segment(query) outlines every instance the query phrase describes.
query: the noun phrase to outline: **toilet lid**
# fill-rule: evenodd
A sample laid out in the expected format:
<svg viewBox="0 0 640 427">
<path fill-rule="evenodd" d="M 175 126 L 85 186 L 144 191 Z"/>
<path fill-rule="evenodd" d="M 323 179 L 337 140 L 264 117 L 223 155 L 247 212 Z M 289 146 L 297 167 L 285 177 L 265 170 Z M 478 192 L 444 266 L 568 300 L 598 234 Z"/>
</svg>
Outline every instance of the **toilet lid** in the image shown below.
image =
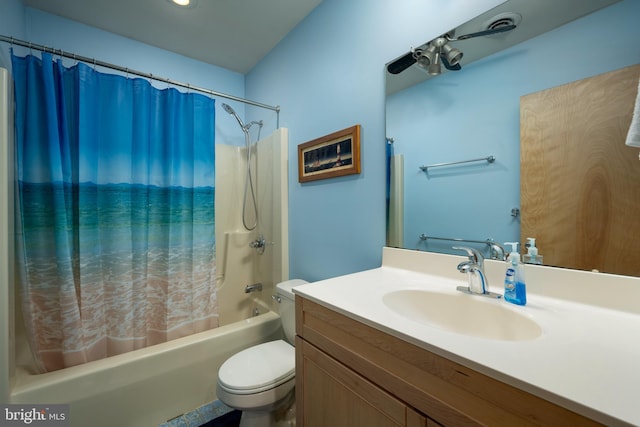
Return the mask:
<svg viewBox="0 0 640 427">
<path fill-rule="evenodd" d="M 295 348 L 283 340 L 278 340 L 257 345 L 241 351 L 227 359 L 220 368 L 218 375 L 218 384 L 228 391 L 238 394 L 244 394 L 255 393 L 273 388 L 295 377 Z"/>
</svg>

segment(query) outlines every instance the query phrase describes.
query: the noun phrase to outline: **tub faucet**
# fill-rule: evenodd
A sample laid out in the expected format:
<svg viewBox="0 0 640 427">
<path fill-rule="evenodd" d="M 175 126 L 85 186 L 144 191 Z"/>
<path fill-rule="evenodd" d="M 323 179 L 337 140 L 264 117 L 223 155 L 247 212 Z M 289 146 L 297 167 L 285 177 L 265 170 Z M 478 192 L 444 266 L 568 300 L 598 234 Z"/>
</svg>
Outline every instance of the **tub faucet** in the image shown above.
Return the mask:
<svg viewBox="0 0 640 427">
<path fill-rule="evenodd" d="M 484 271 L 484 259 L 481 253 L 477 249 L 466 247 L 457 247 L 457 246 L 452 249 L 465 251 L 469 259 L 458 264 L 457 269 L 462 273 L 466 273 L 468 276 L 469 284 L 467 287 L 458 285 L 457 290 L 470 294 L 477 295 L 487 296 L 500 299 L 501 295 L 495 293 L 489 292 L 488 281 Z"/>
<path fill-rule="evenodd" d="M 256 283 L 254 284 L 246 285 L 245 289 L 245 293 L 249 293 L 257 291 L 262 291 L 263 286 L 262 283 Z"/>
</svg>

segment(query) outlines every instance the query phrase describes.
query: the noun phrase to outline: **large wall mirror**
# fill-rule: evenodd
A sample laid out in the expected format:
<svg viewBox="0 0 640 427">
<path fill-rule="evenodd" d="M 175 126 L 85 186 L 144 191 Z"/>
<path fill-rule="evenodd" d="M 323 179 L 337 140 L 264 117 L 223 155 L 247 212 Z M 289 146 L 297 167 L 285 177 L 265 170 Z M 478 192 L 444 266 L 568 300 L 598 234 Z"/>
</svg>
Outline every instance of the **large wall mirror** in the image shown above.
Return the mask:
<svg viewBox="0 0 640 427">
<path fill-rule="evenodd" d="M 635 0 L 510 0 L 456 28 L 443 37 L 416 41 L 386 65 L 386 121 L 390 174 L 390 197 L 386 244 L 394 247 L 459 254 L 451 246 L 473 246 L 483 251 L 486 257 L 499 255 L 491 243 L 524 242 L 521 233 L 522 220 L 528 212 L 522 212 L 520 185 L 521 101 L 523 97 L 640 63 L 640 28 L 635 20 L 640 14 L 640 3 Z M 630 270 L 605 272 L 640 276 L 640 235 L 623 243 L 627 257 L 624 263 L 638 266 Z M 556 251 L 553 241 L 547 240 L 537 244 L 541 255 Z M 552 208 L 540 205 L 540 209 L 555 211 L 560 215 L 575 215 L 562 206 Z M 639 174 L 638 149 L 624 146 L 626 156 L 634 156 Z M 572 234 L 555 233 L 555 240 L 573 240 Z M 583 255 L 599 248 L 586 245 L 578 250 Z M 525 169 L 529 174 L 549 174 L 536 167 Z M 640 186 L 626 198 L 640 200 Z M 640 221 L 640 210 L 633 215 L 623 221 Z M 485 32 L 501 26 L 507 29 L 491 34 Z M 616 137 L 615 143 L 624 145 L 624 138 Z M 531 238 L 544 232 L 531 230 Z M 552 262 L 553 266 L 577 268 Z M 461 40 L 468 33 L 476 36 Z M 552 178 L 547 175 L 534 182 Z M 544 123 L 538 130 L 545 133 Z M 602 243 L 594 238 L 594 246 Z"/>
</svg>

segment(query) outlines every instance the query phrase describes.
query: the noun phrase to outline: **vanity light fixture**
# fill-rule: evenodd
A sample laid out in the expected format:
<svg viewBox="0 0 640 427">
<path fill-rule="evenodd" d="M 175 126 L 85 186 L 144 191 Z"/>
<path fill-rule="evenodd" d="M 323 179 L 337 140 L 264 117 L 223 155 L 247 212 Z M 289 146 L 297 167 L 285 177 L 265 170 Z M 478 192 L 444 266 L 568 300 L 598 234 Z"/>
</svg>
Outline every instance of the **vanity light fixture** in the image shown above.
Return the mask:
<svg viewBox="0 0 640 427">
<path fill-rule="evenodd" d="M 425 49 L 413 49 L 413 56 L 418 66 L 429 74 L 434 76 L 441 74 L 441 63 L 445 62 L 445 68 L 455 67 L 459 62 L 464 54 L 458 49 L 449 45 L 449 37 L 442 36 L 430 41 Z"/>
<path fill-rule="evenodd" d="M 465 34 L 455 37 L 455 29 L 428 42 L 417 48 L 411 48 L 409 52 L 387 65 L 387 71 L 392 74 L 398 74 L 402 72 L 415 64 L 422 70 L 431 75 L 439 75 L 441 72 L 441 63 L 448 70 L 457 71 L 462 68 L 460 62 L 463 56 L 463 52 L 457 48 L 450 45 L 449 42 L 455 42 L 477 37 L 487 36 L 495 34 L 508 32 L 516 28 L 521 20 L 521 15 L 514 13 L 504 13 L 494 17 L 485 23 L 480 31 Z"/>
</svg>

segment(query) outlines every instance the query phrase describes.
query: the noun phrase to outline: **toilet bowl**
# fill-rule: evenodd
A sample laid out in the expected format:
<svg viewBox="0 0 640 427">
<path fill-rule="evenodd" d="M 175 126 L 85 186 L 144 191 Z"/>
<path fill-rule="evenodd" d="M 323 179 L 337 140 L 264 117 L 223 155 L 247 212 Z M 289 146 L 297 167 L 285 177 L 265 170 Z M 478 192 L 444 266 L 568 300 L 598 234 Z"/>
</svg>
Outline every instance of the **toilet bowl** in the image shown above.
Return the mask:
<svg viewBox="0 0 640 427">
<path fill-rule="evenodd" d="M 217 392 L 218 399 L 228 406 L 243 411 L 239 427 L 263 427 L 296 425 L 292 409 L 294 402 L 295 368 L 295 350 L 293 346 L 295 335 L 295 313 L 293 287 L 307 283 L 305 280 L 296 279 L 283 282 L 277 285 L 275 298 L 279 305 L 279 311 L 285 335 L 285 339 L 259 344 L 238 352 L 224 362 L 218 371 Z"/>
</svg>

